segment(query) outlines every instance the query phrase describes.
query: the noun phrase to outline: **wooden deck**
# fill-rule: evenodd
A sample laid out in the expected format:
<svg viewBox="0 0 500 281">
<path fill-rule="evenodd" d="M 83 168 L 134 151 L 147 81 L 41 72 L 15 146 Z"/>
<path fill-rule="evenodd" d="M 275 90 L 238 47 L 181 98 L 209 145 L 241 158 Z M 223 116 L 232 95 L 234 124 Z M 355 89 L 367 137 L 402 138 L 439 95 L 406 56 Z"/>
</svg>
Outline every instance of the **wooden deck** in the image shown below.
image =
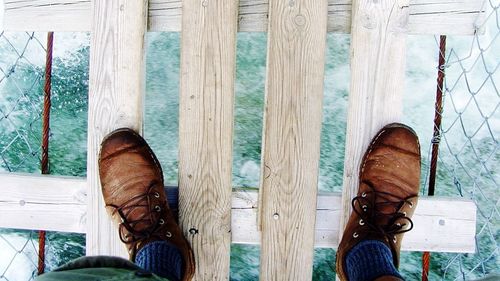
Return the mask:
<svg viewBox="0 0 500 281">
<path fill-rule="evenodd" d="M 181 53 L 179 152 L 179 210 L 182 229 L 194 248 L 197 267 L 195 280 L 229 280 L 229 243 L 261 244 L 261 280 L 307 280 L 311 278 L 313 247 L 336 247 L 350 209 L 350 202 L 357 188 L 357 175 L 361 156 L 371 138 L 385 123 L 400 121 L 405 69 L 406 37 L 410 34 L 446 34 L 471 35 L 479 32 L 475 23 L 482 14 L 482 0 L 453 1 L 443 0 L 301 0 L 279 1 L 249 0 L 234 1 L 214 0 L 93 0 L 5 0 L 4 30 L 91 31 L 91 42 L 87 179 L 30 176 L 14 174 L 0 174 L 0 185 L 5 194 L 0 201 L 0 226 L 81 232 L 87 234 L 87 255 L 103 254 L 127 256 L 104 209 L 97 169 L 97 157 L 101 140 L 108 132 L 120 127 L 130 127 L 141 133 L 144 93 L 144 37 L 146 31 L 178 31 L 182 32 Z M 266 98 L 260 192 L 234 191 L 231 187 L 233 117 L 236 31 L 268 31 Z M 349 100 L 343 194 L 317 194 L 318 169 L 325 56 L 326 32 L 351 32 L 351 86 Z M 405 250 L 474 252 L 475 204 L 469 201 L 440 198 L 421 198 L 415 216 L 416 229 L 406 236 L 403 246 Z M 194 236 L 188 232 L 193 227 L 199 231 Z M 70 206 L 71 212 L 60 212 Z"/>
</svg>

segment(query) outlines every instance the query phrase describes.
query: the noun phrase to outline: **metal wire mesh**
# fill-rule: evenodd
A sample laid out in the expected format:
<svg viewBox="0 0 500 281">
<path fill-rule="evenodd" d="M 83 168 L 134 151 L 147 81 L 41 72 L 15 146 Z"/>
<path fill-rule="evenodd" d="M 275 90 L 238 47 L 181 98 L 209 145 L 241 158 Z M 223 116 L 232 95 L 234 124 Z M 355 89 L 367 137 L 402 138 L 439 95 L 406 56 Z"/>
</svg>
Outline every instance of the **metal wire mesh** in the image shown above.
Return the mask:
<svg viewBox="0 0 500 281">
<path fill-rule="evenodd" d="M 500 237 L 498 183 L 500 182 L 498 164 L 500 157 L 499 145 L 497 137 L 500 130 L 500 116 L 498 109 L 500 105 L 499 82 L 500 75 L 497 71 L 500 64 L 499 52 L 500 48 L 499 36 L 500 32 L 499 11 L 500 2 L 486 0 L 484 4 L 485 13 L 476 20 L 477 33 L 472 37 L 448 37 L 448 49 L 445 54 L 446 63 L 443 69 L 445 76 L 443 91 L 444 110 L 442 114 L 441 138 L 431 140 L 440 144 L 436 186 L 436 194 L 458 196 L 471 199 L 477 204 L 477 217 L 476 254 L 432 254 L 430 279 L 459 280 L 472 280 L 486 278 L 500 278 L 500 266 L 498 242 Z M 435 40 L 439 44 L 439 37 Z"/>
<path fill-rule="evenodd" d="M 9 33 L 1 32 L 0 40 L 0 94 L 0 171 L 17 172 L 33 172 L 39 170 L 40 162 L 41 116 L 43 99 L 42 88 L 43 69 L 41 63 L 45 54 L 45 48 L 35 33 Z M 38 259 L 38 233 L 34 231 L 24 231 L 0 229 L 0 280 L 32 280 L 36 271 Z"/>
<path fill-rule="evenodd" d="M 9 33 L 1 32 L 0 37 L 0 98 L 0 172 L 17 172 L 40 173 L 42 134 L 42 116 L 44 93 L 45 56 L 46 52 L 45 43 L 46 33 Z M 57 164 L 50 168 L 52 173 L 63 175 L 85 176 L 86 140 L 86 114 L 88 83 L 88 46 L 82 43 L 89 37 L 84 34 L 73 40 L 71 35 L 65 36 L 65 48 L 60 49 L 59 56 L 53 59 L 57 74 L 53 76 L 53 98 L 52 105 L 54 116 L 51 125 L 55 132 L 49 131 L 50 141 L 54 146 L 51 155 L 51 161 Z M 35 231 L 0 229 L 0 280 L 32 280 L 37 273 L 39 232 Z M 47 234 L 44 261 L 48 271 L 68 261 L 84 254 L 84 235 L 51 232 Z"/>
<path fill-rule="evenodd" d="M 0 170 L 12 172 L 32 172 L 38 170 L 40 161 L 41 113 L 43 100 L 42 87 L 43 68 L 38 64 L 42 61 L 45 50 L 43 45 L 34 33 L 18 33 L 9 35 L 3 32 L 0 35 L 0 51 L 2 55 L 0 62 L 0 88 L 2 92 L 0 99 L 0 125 L 2 129 L 0 133 Z"/>
</svg>

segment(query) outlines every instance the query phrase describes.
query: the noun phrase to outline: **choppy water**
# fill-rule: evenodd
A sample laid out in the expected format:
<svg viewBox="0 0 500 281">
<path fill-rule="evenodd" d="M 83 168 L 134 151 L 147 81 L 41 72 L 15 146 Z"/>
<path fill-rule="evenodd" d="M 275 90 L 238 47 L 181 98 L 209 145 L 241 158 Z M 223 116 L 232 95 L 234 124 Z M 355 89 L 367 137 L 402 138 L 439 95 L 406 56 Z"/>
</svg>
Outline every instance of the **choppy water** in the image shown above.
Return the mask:
<svg viewBox="0 0 500 281">
<path fill-rule="evenodd" d="M 51 173 L 62 175 L 85 176 L 86 152 L 88 69 L 89 37 L 84 34 L 56 34 L 53 85 L 53 107 L 51 125 Z M 178 33 L 150 33 L 148 39 L 145 126 L 145 136 L 160 160 L 168 183 L 175 184 L 177 180 L 178 112 L 179 68 L 180 49 Z M 266 33 L 242 33 L 238 35 L 237 56 L 233 182 L 234 186 L 257 187 L 259 178 L 266 53 Z M 0 165 L 0 171 L 38 172 L 38 149 L 41 123 L 33 106 L 40 103 L 42 83 L 38 79 L 43 68 L 43 55 L 34 47 L 19 64 L 12 76 L 0 85 L 0 109 L 17 108 L 8 122 L 0 122 L 0 147 L 4 147 L 21 132 L 26 138 L 18 138 L 2 156 L 10 166 Z M 347 104 L 349 85 L 349 35 L 328 35 L 323 122 L 319 186 L 320 191 L 341 191 Z M 437 56 L 436 42 L 433 36 L 409 38 L 408 62 L 404 101 L 404 122 L 415 128 L 421 139 L 424 158 L 422 185 L 425 190 L 428 148 L 432 134 Z M 49 269 L 84 253 L 83 235 L 49 233 Z M 465 197 L 484 198 L 497 198 L 495 186 L 486 180 L 481 191 L 485 196 L 474 196 L 474 184 L 462 174 L 464 190 L 458 190 L 454 176 L 463 172 L 451 166 L 439 169 L 437 193 L 456 196 L 462 191 Z M 231 280 L 257 280 L 259 267 L 259 247 L 244 245 L 232 245 Z M 466 167 L 477 165 L 475 153 L 485 157 L 493 154 L 494 161 L 486 163 L 495 173 L 484 176 L 499 182 L 498 169 L 494 168 L 500 157 L 497 150 L 498 144 L 489 137 L 489 132 L 481 129 L 474 139 L 477 151 L 465 148 L 460 151 Z M 334 251 L 330 249 L 316 249 L 313 280 L 333 280 Z M 27 280 L 34 269 L 35 246 L 27 244 L 25 253 L 15 260 L 15 269 L 8 272 L 8 280 Z M 0 260 L 0 272 L 10 261 L 9 257 L 14 253 L 6 243 L 23 243 L 31 232 L 0 230 Z M 410 280 L 419 280 L 421 272 L 420 253 L 402 253 L 402 272 Z M 499 131 L 499 115 L 494 113 L 499 100 L 494 91 L 485 90 L 479 98 L 484 109 L 492 114 L 490 118 L 495 136 Z M 439 279 L 448 269 L 447 279 L 453 280 L 458 274 L 456 268 L 446 269 L 445 264 L 456 255 L 436 254 L 433 259 L 431 280 Z M 494 250 L 499 241 L 498 216 L 493 227 L 493 241 L 485 239 L 478 242 L 486 254 Z M 0 66 L 8 65 L 17 57 L 7 46 L 0 49 Z M 470 38 L 450 38 L 449 46 L 467 51 Z M 458 145 L 467 141 L 462 132 L 452 129 L 447 135 L 451 143 Z M 467 112 L 467 127 L 476 128 L 483 120 L 476 112 Z M 498 271 L 499 265 L 497 254 L 483 265 L 485 272 Z M 456 97 L 457 107 L 465 107 L 470 97 L 466 87 Z M 27 36 L 11 34 L 13 44 L 23 44 Z M 470 257 L 462 262 L 468 268 L 472 268 L 479 258 Z M 452 156 L 442 155 L 442 163 L 452 163 Z M 470 77 L 470 84 L 480 83 L 482 77 Z M 449 76 L 460 75 L 460 70 L 450 69 Z M 22 91 L 34 88 L 19 99 L 19 87 Z M 450 116 L 443 124 L 452 124 L 454 119 Z M 452 112 L 453 108 L 448 102 L 446 109 Z M 26 143 L 33 148 L 33 157 Z M 498 58 L 492 58 L 493 64 L 498 62 Z"/>
</svg>

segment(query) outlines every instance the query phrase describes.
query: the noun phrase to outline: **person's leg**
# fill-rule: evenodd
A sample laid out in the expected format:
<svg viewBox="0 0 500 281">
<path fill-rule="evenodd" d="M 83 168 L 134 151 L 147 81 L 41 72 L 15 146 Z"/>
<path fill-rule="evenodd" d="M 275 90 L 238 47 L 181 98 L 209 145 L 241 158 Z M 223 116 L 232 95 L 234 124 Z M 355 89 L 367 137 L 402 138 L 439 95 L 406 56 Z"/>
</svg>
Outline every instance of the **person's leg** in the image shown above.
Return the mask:
<svg viewBox="0 0 500 281">
<path fill-rule="evenodd" d="M 402 124 L 395 123 L 385 126 L 372 141 L 361 163 L 358 194 L 352 201 L 352 212 L 338 248 L 336 261 L 337 273 L 341 280 L 360 281 L 385 280 L 404 280 L 398 271 L 401 242 L 404 233 L 412 229 L 413 224 L 411 220 L 418 198 L 420 174 L 420 148 L 416 134 L 412 129 Z"/>
<path fill-rule="evenodd" d="M 41 275 L 35 278 L 36 281 L 70 281 L 119 280 L 152 280 L 165 281 L 166 279 L 159 277 L 129 261 L 121 258 L 109 256 L 88 256 L 86 257 L 78 258 L 50 272 Z"/>
<path fill-rule="evenodd" d="M 401 281 L 405 280 L 394 276 L 383 276 L 381 277 L 380 277 L 374 280 L 377 281 Z"/>
</svg>

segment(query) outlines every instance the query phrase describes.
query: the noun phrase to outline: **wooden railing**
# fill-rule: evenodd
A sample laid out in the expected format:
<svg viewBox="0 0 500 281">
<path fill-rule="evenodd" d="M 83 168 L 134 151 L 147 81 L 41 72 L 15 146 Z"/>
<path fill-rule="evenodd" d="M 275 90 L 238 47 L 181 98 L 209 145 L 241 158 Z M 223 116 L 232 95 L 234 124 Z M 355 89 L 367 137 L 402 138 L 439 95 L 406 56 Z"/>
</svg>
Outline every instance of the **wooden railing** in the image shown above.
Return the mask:
<svg viewBox="0 0 500 281">
<path fill-rule="evenodd" d="M 180 223 L 195 252 L 197 268 L 196 280 L 227 280 L 229 275 L 229 243 L 261 243 L 261 280 L 307 280 L 311 278 L 313 247 L 336 247 L 350 209 L 350 202 L 358 186 L 358 169 L 362 154 L 372 137 L 384 124 L 400 120 L 401 116 L 407 34 L 453 34 L 470 35 L 481 31 L 475 29 L 475 22 L 482 12 L 482 0 L 453 1 L 347 0 L 309 0 L 271 1 L 249 0 L 236 1 L 214 0 L 102 0 L 88 1 L 66 0 L 5 0 L 5 30 L 91 31 L 91 42 L 87 179 L 81 179 L 11 174 L 0 174 L 0 226 L 5 227 L 81 232 L 87 233 L 87 255 L 106 254 L 127 256 L 104 209 L 97 169 L 97 158 L 100 142 L 106 134 L 119 127 L 129 127 L 142 132 L 144 89 L 144 36 L 146 31 L 178 31 L 182 32 L 181 53 L 179 152 L 179 205 Z M 231 184 L 236 31 L 238 31 L 268 31 L 266 98 L 262 155 L 262 176 L 260 192 L 234 191 Z M 326 32 L 350 32 L 351 36 L 351 85 L 348 112 L 343 194 L 317 194 L 318 171 Z M 471 252 L 475 249 L 475 205 L 472 201 L 440 198 L 421 198 L 415 216 L 416 228 L 404 238 L 404 250 Z M 196 234 L 188 233 L 191 228 L 197 228 Z"/>
</svg>

